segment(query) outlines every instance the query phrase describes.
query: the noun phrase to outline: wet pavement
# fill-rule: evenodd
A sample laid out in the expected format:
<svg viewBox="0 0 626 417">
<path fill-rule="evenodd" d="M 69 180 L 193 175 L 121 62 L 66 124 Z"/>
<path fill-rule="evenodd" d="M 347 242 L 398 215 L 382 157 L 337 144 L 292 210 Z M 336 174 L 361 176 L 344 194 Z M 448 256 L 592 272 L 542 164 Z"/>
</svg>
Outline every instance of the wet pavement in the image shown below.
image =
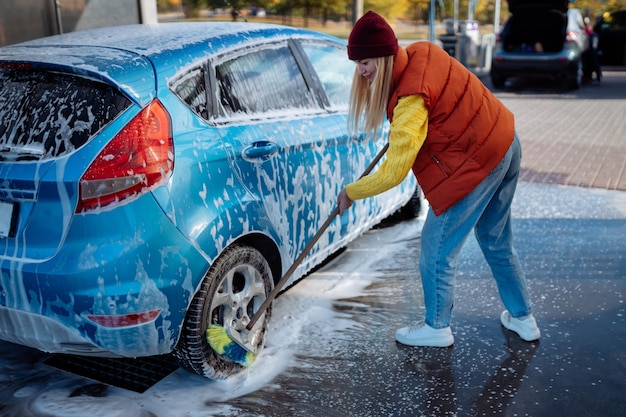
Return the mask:
<svg viewBox="0 0 626 417">
<path fill-rule="evenodd" d="M 411 237 L 419 227 L 413 221 L 392 226 L 391 230 L 376 230 L 367 234 L 332 263 L 311 277 L 315 280 L 373 279 L 361 295 L 335 302 L 334 309 L 353 324 L 349 328 L 324 335 L 324 324 L 309 335 L 320 343 L 298 351 L 298 365 L 274 380 L 277 390 L 263 390 L 237 400 L 237 407 L 251 415 L 304 416 L 626 416 L 626 355 L 623 347 L 626 340 L 625 312 L 626 276 L 626 197 L 621 193 L 523 183 L 515 207 L 514 226 L 518 250 L 527 271 L 537 319 L 542 331 L 541 341 L 528 344 L 500 326 L 498 318 L 502 308 L 492 279 L 476 242 L 472 238 L 463 249 L 460 261 L 453 321 L 454 346 L 450 348 L 413 348 L 394 343 L 394 330 L 421 316 L 423 303 L 416 267 L 420 241 Z M 277 408 L 273 398 L 279 392 L 285 404 Z M 271 406 L 258 408 L 264 398 Z"/>
<path fill-rule="evenodd" d="M 606 71 L 602 84 L 586 86 L 575 92 L 563 91 L 543 82 L 522 86 L 514 84 L 496 93 L 515 113 L 524 151 L 523 176 L 512 210 L 516 246 L 527 273 L 535 314 L 543 335 L 539 342 L 526 343 L 500 325 L 499 316 L 503 308 L 487 266 L 474 239 L 470 237 L 460 256 L 452 328 L 456 343 L 450 348 L 411 348 L 395 343 L 393 332 L 424 313 L 417 266 L 420 244 L 421 219 L 395 223 L 368 232 L 322 268 L 276 299 L 266 348 L 250 371 L 226 381 L 208 381 L 178 369 L 142 393 L 107 386 L 57 370 L 45 364 L 48 355 L 7 343 L 0 343 L 0 417 L 54 416 L 109 417 L 234 416 L 372 417 L 385 416 L 573 416 L 616 417 L 626 415 L 626 199 L 623 164 L 626 159 L 626 72 Z M 584 166 L 590 178 L 574 179 Z"/>
</svg>

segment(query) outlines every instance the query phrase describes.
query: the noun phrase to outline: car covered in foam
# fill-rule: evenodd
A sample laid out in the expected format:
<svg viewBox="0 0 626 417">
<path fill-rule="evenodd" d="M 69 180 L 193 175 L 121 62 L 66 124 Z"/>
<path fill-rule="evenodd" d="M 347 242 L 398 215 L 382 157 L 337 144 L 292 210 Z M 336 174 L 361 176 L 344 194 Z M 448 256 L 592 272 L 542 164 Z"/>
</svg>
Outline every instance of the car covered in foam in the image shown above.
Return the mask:
<svg viewBox="0 0 626 417">
<path fill-rule="evenodd" d="M 173 354 L 184 368 L 210 378 L 222 378 L 242 370 L 241 366 L 214 352 L 207 343 L 206 330 L 212 323 L 245 335 L 247 344 L 262 349 L 271 307 L 249 332 L 243 330 L 274 286 L 335 208 L 337 194 L 346 184 L 356 179 L 387 141 L 383 130 L 376 135 L 347 132 L 347 105 L 354 64 L 347 59 L 344 41 L 331 36 L 289 27 L 238 22 L 189 22 L 111 27 L 54 36 L 0 48 L 0 339 L 50 352 L 113 357 L 136 357 Z M 415 199 L 417 185 L 410 175 L 402 185 L 374 198 L 357 201 L 346 215 L 336 218 L 288 282 L 287 287 L 359 235 Z"/>
</svg>

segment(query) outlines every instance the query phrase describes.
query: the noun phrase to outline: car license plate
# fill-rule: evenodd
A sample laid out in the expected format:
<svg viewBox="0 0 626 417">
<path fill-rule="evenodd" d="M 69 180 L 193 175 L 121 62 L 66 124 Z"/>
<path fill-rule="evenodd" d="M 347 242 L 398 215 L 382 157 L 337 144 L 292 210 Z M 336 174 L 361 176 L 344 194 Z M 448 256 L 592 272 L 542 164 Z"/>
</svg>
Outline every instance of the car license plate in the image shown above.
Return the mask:
<svg viewBox="0 0 626 417">
<path fill-rule="evenodd" d="M 14 214 L 14 203 L 4 202 L 0 201 L 0 237 L 6 237 L 10 236 L 12 229 Z"/>
</svg>

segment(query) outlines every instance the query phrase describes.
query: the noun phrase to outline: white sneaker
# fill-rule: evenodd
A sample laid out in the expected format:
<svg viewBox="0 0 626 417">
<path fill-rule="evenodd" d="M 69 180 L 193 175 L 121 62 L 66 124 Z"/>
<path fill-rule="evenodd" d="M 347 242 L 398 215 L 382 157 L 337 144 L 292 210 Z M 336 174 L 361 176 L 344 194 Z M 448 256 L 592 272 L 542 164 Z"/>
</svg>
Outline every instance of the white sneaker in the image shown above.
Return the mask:
<svg viewBox="0 0 626 417">
<path fill-rule="evenodd" d="M 405 345 L 412 346 L 448 347 L 454 343 L 454 339 L 450 327 L 448 327 L 441 329 L 435 329 L 431 327 L 423 322 L 418 322 L 408 326 L 397 330 L 395 334 L 396 341 Z"/>
<path fill-rule="evenodd" d="M 536 323 L 535 318 L 531 315 L 521 320 L 512 317 L 509 312 L 506 310 L 501 313 L 501 322 L 504 327 L 518 334 L 524 341 L 533 341 L 540 338 L 540 331 Z"/>
</svg>

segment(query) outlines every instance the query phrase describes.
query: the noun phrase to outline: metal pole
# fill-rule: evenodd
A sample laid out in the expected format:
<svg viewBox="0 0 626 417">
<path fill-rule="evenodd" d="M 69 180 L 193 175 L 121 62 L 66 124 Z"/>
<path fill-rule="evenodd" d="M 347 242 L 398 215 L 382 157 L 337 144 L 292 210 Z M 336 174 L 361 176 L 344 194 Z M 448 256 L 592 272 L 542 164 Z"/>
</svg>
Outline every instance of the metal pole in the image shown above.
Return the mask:
<svg viewBox="0 0 626 417">
<path fill-rule="evenodd" d="M 55 3 L 55 14 L 58 34 L 63 34 L 62 18 L 61 11 L 61 0 L 56 0 Z"/>
<path fill-rule="evenodd" d="M 139 17 L 140 23 L 145 24 L 154 24 L 158 23 L 158 14 L 156 2 L 153 0 L 138 0 L 139 13 Z"/>
<path fill-rule="evenodd" d="M 495 4 L 494 23 L 494 33 L 498 33 L 499 32 L 500 18 L 500 8 L 501 2 L 500 0 L 496 0 Z"/>
<path fill-rule="evenodd" d="M 363 0 L 353 0 L 352 5 L 352 23 L 353 27 L 354 25 L 359 18 L 363 15 Z"/>
<path fill-rule="evenodd" d="M 435 0 L 431 0 L 430 4 L 429 25 L 429 41 L 433 43 L 435 42 L 435 30 L 434 26 L 435 16 Z"/>
</svg>

